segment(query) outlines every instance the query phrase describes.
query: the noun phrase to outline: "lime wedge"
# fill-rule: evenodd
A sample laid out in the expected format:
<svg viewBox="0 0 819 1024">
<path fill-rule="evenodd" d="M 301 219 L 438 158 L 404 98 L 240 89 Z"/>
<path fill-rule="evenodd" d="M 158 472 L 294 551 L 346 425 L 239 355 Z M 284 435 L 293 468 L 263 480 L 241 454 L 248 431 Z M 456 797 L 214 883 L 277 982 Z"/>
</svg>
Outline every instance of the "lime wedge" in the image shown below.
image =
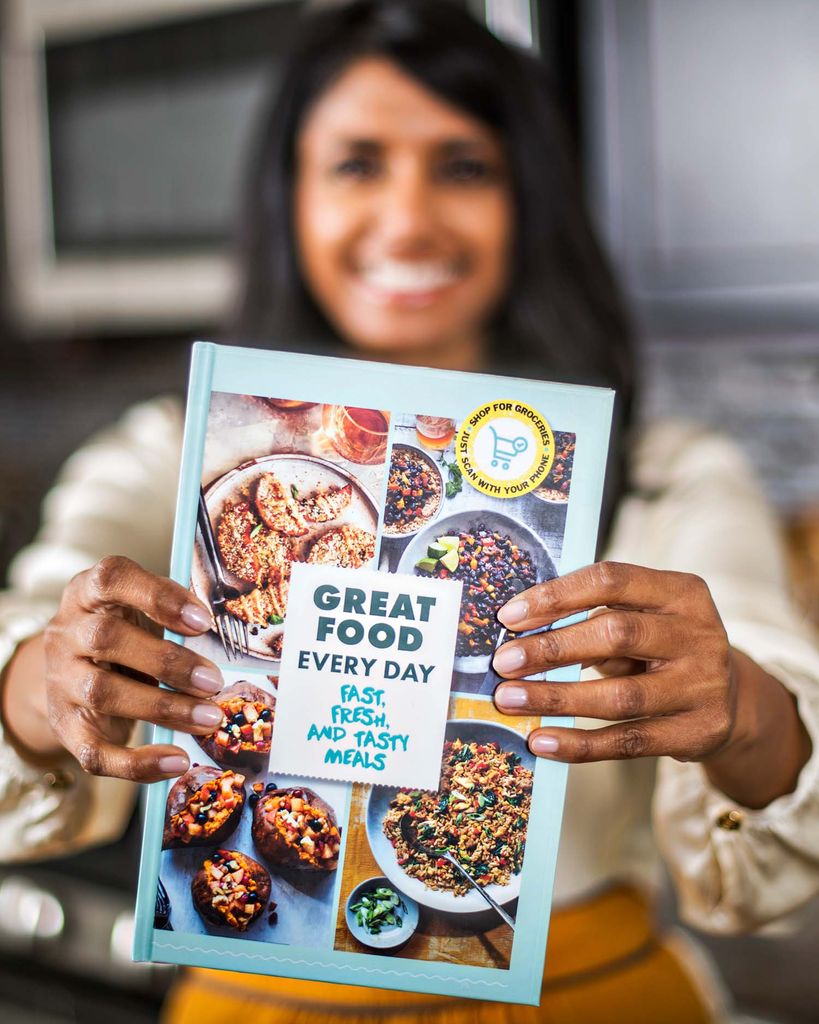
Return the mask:
<svg viewBox="0 0 819 1024">
<path fill-rule="evenodd" d="M 448 550 L 457 550 L 461 539 L 457 536 L 445 536 L 437 538 L 437 544 Z"/>
<path fill-rule="evenodd" d="M 455 571 L 459 563 L 458 550 L 456 548 L 448 551 L 440 560 L 441 565 L 442 565 L 451 572 Z"/>
<path fill-rule="evenodd" d="M 427 557 L 421 559 L 416 563 L 416 567 L 423 572 L 432 573 L 436 571 L 438 563 L 436 559 Z"/>
</svg>

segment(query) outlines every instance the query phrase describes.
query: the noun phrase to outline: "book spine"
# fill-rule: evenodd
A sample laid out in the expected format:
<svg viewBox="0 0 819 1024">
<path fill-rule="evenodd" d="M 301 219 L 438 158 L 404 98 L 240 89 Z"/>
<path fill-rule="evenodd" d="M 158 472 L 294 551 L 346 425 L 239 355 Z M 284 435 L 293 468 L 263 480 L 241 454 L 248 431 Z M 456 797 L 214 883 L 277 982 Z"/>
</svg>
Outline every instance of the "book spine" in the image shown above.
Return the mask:
<svg viewBox="0 0 819 1024">
<path fill-rule="evenodd" d="M 192 538 L 195 529 L 197 500 L 206 432 L 216 346 L 206 342 L 197 342 L 193 345 L 188 391 L 188 397 L 170 572 L 172 578 L 187 587 L 189 582 Z M 143 838 L 139 873 L 133 945 L 133 960 L 140 962 L 153 960 L 154 917 L 161 850 L 161 836 L 168 783 L 156 783 L 143 789 Z M 152 741 L 168 742 L 171 737 L 170 731 L 154 727 Z M 167 638 L 180 642 L 181 637 L 166 631 Z"/>
</svg>

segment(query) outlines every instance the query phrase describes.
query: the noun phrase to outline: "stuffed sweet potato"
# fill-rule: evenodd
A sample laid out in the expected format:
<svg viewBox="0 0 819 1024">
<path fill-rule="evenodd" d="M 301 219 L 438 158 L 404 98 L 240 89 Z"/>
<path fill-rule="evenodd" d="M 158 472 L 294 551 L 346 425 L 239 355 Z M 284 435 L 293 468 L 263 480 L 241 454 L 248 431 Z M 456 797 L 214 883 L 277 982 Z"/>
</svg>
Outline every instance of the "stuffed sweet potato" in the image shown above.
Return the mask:
<svg viewBox="0 0 819 1024">
<path fill-rule="evenodd" d="M 213 925 L 227 927 L 243 932 L 262 914 L 270 898 L 271 888 L 270 876 L 265 868 L 247 855 L 238 851 L 218 849 L 205 859 L 202 866 L 193 878 L 191 889 L 194 906 L 205 921 Z"/>
<path fill-rule="evenodd" d="M 275 698 L 266 691 L 245 680 L 241 680 L 224 689 L 211 699 L 223 710 L 223 720 L 218 729 L 212 734 L 194 737 L 207 755 L 220 765 L 257 770 L 266 766 L 269 758 L 273 724 L 275 713 Z"/>
<path fill-rule="evenodd" d="M 168 795 L 162 845 L 163 849 L 182 848 L 217 844 L 229 836 L 238 825 L 246 799 L 245 776 L 228 769 L 223 771 L 210 766 L 194 765 L 172 785 Z"/>
<path fill-rule="evenodd" d="M 312 790 L 302 787 L 266 791 L 257 802 L 253 812 L 252 835 L 256 848 L 271 865 L 284 868 L 318 871 L 331 871 L 337 868 L 341 840 L 333 809 Z"/>
</svg>

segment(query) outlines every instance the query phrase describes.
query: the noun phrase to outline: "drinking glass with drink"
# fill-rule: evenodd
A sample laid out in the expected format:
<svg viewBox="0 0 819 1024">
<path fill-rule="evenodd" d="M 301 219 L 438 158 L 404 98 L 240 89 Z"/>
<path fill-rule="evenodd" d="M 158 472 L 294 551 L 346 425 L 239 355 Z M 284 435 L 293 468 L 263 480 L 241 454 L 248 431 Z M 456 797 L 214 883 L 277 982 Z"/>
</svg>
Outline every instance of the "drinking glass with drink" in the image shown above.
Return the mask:
<svg viewBox="0 0 819 1024">
<path fill-rule="evenodd" d="M 389 430 L 389 414 L 379 410 L 337 405 L 324 405 L 322 409 L 322 422 L 323 432 L 336 452 L 342 457 L 354 463 L 366 465 L 376 464 L 383 461 L 386 453 Z"/>
<path fill-rule="evenodd" d="M 423 415 L 418 414 L 416 418 L 416 433 L 419 443 L 426 449 L 440 451 L 446 449 L 454 437 L 456 429 L 455 421 L 449 418 L 439 416 Z"/>
</svg>

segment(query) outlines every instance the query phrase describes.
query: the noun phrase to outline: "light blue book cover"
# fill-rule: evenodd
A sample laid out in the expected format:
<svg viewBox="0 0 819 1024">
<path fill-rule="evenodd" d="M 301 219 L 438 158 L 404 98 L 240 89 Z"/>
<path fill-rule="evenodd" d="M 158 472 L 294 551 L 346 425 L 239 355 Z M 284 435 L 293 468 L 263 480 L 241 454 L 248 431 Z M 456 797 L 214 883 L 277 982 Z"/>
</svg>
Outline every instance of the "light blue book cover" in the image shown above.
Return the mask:
<svg viewBox="0 0 819 1024">
<path fill-rule="evenodd" d="M 183 642 L 221 666 L 226 688 L 213 698 L 223 709 L 222 726 L 204 738 L 157 728 L 156 741 L 177 743 L 189 753 L 192 767 L 180 780 L 149 786 L 136 918 L 134 959 L 528 1004 L 539 1003 L 567 766 L 533 757 L 525 739 L 542 719 L 502 715 L 493 705 L 492 653 L 503 636 L 495 612 L 517 591 L 594 561 L 614 395 L 603 389 L 198 343 L 194 345 L 171 574 L 213 608 L 213 630 Z M 548 674 L 571 684 L 579 668 Z"/>
</svg>

